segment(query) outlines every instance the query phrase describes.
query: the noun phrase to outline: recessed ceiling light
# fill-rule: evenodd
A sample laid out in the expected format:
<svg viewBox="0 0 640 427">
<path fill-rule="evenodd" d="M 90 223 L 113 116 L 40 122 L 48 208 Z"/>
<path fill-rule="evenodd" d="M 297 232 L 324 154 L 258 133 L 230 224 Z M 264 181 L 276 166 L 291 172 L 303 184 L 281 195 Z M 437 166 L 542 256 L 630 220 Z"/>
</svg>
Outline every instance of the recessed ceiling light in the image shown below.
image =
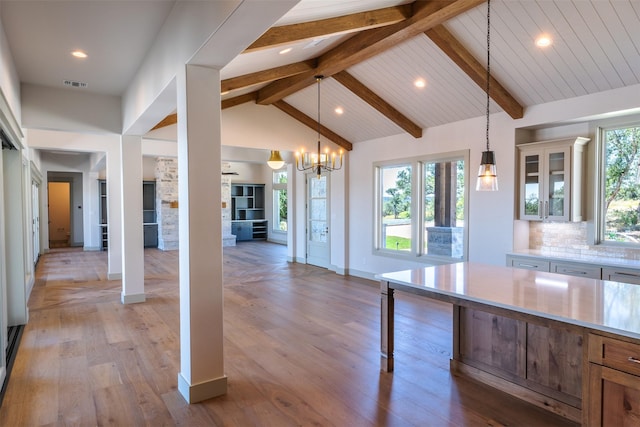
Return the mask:
<svg viewBox="0 0 640 427">
<path fill-rule="evenodd" d="M 344 112 L 343 108 L 340 106 L 339 106 L 334 109 L 336 110 L 334 110 L 337 115 L 342 115 Z"/>
<path fill-rule="evenodd" d="M 536 46 L 541 47 L 547 47 L 551 45 L 552 43 L 552 37 L 546 34 L 541 34 L 535 41 Z"/>
<path fill-rule="evenodd" d="M 77 58 L 83 59 L 88 57 L 88 55 L 84 52 L 80 50 L 75 50 L 71 52 L 72 56 L 76 57 Z"/>
<path fill-rule="evenodd" d="M 419 78 L 414 81 L 414 86 L 418 88 L 422 88 L 426 87 L 426 82 L 423 78 Z"/>
<path fill-rule="evenodd" d="M 293 49 L 291 48 L 286 48 L 284 49 L 280 51 L 279 50 L 279 54 L 283 55 L 288 53 Z"/>
</svg>

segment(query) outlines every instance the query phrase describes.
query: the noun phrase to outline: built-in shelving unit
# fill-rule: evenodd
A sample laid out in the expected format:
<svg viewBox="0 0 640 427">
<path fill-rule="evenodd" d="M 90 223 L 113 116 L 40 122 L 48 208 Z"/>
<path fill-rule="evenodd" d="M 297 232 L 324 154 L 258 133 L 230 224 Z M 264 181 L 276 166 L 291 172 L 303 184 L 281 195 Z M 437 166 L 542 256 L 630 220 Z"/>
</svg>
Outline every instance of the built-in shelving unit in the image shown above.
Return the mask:
<svg viewBox="0 0 640 427">
<path fill-rule="evenodd" d="M 155 181 L 143 181 L 143 213 L 144 235 L 144 247 L 158 247 L 158 231 L 156 219 L 155 194 Z M 99 186 L 100 222 L 101 244 L 102 250 L 106 250 L 108 246 L 107 195 L 107 186 L 105 180 L 99 180 Z"/>
<path fill-rule="evenodd" d="M 268 222 L 265 217 L 265 184 L 232 184 L 231 188 L 232 232 L 236 237 L 236 241 L 242 241 L 262 239 L 266 239 L 268 231 Z"/>
</svg>

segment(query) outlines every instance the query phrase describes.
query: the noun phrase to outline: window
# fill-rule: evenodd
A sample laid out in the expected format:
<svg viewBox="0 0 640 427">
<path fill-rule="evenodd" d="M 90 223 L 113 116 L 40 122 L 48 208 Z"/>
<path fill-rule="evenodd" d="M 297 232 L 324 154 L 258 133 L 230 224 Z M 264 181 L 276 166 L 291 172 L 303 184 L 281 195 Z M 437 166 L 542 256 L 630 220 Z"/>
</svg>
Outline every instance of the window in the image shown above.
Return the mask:
<svg viewBox="0 0 640 427">
<path fill-rule="evenodd" d="M 465 208 L 465 163 L 463 159 L 443 160 L 428 161 L 423 164 L 424 192 L 423 205 L 424 203 L 423 231 L 424 235 L 423 242 L 423 253 L 428 255 L 445 256 L 462 260 L 464 256 L 464 230 Z"/>
<path fill-rule="evenodd" d="M 381 248 L 390 250 L 401 251 L 411 251 L 412 226 L 411 221 L 411 165 L 396 166 L 383 167 L 379 170 L 381 175 L 382 225 Z"/>
<path fill-rule="evenodd" d="M 286 171 L 273 171 L 273 220 L 272 222 L 274 231 L 286 232 L 288 228 L 287 223 L 287 208 L 288 204 L 287 193 L 287 184 L 288 176 Z"/>
<path fill-rule="evenodd" d="M 402 256 L 455 261 L 466 259 L 466 236 L 465 219 L 467 215 L 467 177 L 468 151 L 405 160 L 397 162 L 381 163 L 376 165 L 376 230 L 375 249 L 378 254 Z"/>
<path fill-rule="evenodd" d="M 600 218 L 599 225 L 601 242 L 618 242 L 630 244 L 640 244 L 640 226 L 639 222 L 640 210 L 640 125 L 603 129 L 600 134 L 601 142 L 602 181 L 600 187 Z"/>
</svg>

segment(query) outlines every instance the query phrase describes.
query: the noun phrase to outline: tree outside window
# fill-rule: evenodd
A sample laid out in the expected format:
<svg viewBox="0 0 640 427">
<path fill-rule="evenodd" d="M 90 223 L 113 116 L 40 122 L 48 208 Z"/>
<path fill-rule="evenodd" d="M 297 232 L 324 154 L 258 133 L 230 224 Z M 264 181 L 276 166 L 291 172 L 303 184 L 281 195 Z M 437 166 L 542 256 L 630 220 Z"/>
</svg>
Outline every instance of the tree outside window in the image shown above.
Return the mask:
<svg viewBox="0 0 640 427">
<path fill-rule="evenodd" d="M 288 202 L 287 189 L 287 184 L 288 176 L 286 171 L 277 171 L 273 173 L 273 204 L 274 208 L 273 219 L 273 229 L 276 231 L 281 231 L 286 232 L 288 228 L 287 217 Z"/>
<path fill-rule="evenodd" d="M 640 127 L 627 127 L 606 130 L 603 132 L 604 150 L 604 194 L 601 199 L 603 210 L 603 240 L 608 241 L 640 244 L 640 154 Z"/>
<path fill-rule="evenodd" d="M 466 220 L 468 209 L 466 201 L 468 197 L 468 163 L 469 151 L 464 151 L 435 154 L 382 163 L 375 165 L 376 179 L 376 202 L 375 217 L 376 235 L 374 241 L 376 254 L 419 259 L 425 262 L 443 262 L 466 260 L 468 234 Z"/>
<path fill-rule="evenodd" d="M 411 218 L 411 166 L 406 165 L 381 168 L 382 195 L 381 196 L 383 208 L 382 229 L 382 247 L 386 249 L 402 251 L 410 251 L 412 231 Z"/>
</svg>

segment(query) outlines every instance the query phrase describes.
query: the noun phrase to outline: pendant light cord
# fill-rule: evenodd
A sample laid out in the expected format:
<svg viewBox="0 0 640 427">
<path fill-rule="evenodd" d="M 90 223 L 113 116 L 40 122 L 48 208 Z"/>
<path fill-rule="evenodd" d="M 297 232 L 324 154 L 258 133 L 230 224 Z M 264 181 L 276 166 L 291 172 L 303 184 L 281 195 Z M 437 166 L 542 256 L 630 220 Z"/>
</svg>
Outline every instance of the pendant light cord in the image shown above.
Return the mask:
<svg viewBox="0 0 640 427">
<path fill-rule="evenodd" d="M 316 75 L 317 87 L 317 121 L 318 143 L 318 162 L 320 162 L 320 139 L 321 135 L 320 114 L 320 105 L 321 107 L 320 98 L 320 83 L 323 78 L 323 76 L 319 75 L 317 77 Z"/>
<path fill-rule="evenodd" d="M 487 0 L 487 57 L 486 80 L 486 93 L 487 97 L 486 102 L 486 151 L 490 151 L 489 142 L 489 127 L 490 105 L 490 1 L 492 0 Z"/>
</svg>

